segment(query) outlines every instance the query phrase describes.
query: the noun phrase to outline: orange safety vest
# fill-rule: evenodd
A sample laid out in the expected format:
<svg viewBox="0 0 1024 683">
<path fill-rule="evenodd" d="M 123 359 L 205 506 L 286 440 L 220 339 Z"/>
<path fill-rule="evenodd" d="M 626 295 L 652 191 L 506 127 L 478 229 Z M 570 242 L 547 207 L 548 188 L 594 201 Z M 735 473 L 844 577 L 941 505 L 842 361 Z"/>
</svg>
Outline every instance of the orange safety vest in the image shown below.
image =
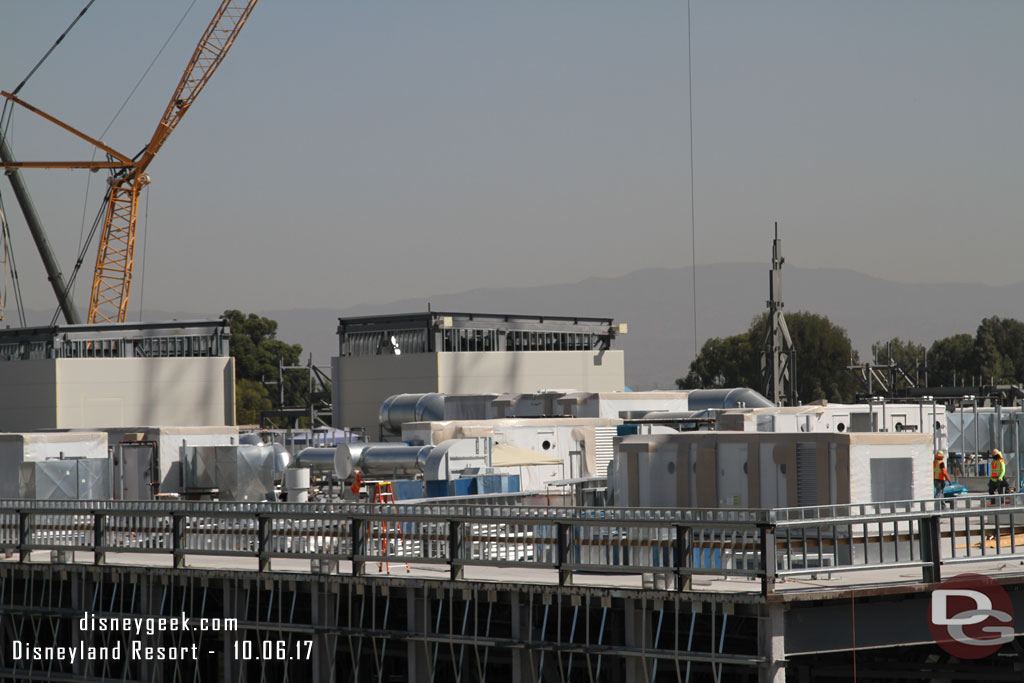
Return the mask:
<svg viewBox="0 0 1024 683">
<path fill-rule="evenodd" d="M 993 460 L 991 468 L 991 479 L 997 481 L 1002 480 L 1005 475 L 1005 461 L 1001 456 Z"/>
<path fill-rule="evenodd" d="M 951 481 L 945 469 L 943 459 L 935 459 L 933 466 L 933 479 L 937 481 L 943 480 L 946 481 Z"/>
</svg>

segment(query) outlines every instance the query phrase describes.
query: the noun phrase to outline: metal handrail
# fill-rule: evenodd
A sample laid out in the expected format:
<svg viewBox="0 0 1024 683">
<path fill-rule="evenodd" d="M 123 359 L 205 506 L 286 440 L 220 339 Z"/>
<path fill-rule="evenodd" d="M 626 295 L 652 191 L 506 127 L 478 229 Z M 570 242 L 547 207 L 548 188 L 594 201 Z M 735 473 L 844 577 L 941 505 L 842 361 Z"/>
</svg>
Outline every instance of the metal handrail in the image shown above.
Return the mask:
<svg viewBox="0 0 1024 683">
<path fill-rule="evenodd" d="M 175 567 L 183 567 L 187 555 L 257 558 L 260 571 L 268 570 L 272 559 L 348 560 L 354 575 L 362 575 L 367 562 L 399 562 L 449 565 L 452 579 L 460 579 L 465 566 L 556 568 L 560 583 L 569 584 L 575 571 L 651 574 L 673 579 L 677 588 L 688 589 L 693 576 L 760 578 L 762 595 L 771 594 L 778 578 L 833 571 L 921 568 L 923 582 L 939 581 L 942 566 L 1024 556 L 1024 542 L 1017 548 L 1017 533 L 1024 534 L 1024 498 L 1017 496 L 973 497 L 964 501 L 912 501 L 781 510 L 737 509 L 522 507 L 468 503 L 414 504 L 225 503 L 181 501 L 54 501 L 0 500 L 0 549 L 18 552 L 23 563 L 33 550 L 91 551 L 97 564 L 105 562 L 108 553 L 153 553 L 173 555 Z"/>
</svg>

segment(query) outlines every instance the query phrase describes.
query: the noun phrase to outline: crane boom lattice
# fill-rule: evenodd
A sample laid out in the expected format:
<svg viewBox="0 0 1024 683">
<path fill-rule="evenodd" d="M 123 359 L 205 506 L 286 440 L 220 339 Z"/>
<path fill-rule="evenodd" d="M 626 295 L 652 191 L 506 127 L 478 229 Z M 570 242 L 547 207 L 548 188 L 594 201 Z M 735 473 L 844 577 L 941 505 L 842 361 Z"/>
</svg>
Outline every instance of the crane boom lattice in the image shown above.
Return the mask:
<svg viewBox="0 0 1024 683">
<path fill-rule="evenodd" d="M 125 322 L 134 262 L 134 249 L 139 193 L 149 180 L 145 170 L 207 83 L 224 58 L 258 0 L 224 0 L 200 40 L 184 73 L 150 141 L 129 170 L 113 177 L 109 203 L 99 246 L 87 322 Z"/>
</svg>

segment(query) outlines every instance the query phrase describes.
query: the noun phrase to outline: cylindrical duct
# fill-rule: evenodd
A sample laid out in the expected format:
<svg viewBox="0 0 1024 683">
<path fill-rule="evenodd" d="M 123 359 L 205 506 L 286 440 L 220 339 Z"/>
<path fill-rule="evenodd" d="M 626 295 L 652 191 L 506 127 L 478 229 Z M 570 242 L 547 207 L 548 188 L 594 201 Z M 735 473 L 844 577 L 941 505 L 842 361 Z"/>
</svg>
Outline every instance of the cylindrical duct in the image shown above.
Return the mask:
<svg viewBox="0 0 1024 683">
<path fill-rule="evenodd" d="M 741 407 L 751 408 L 774 407 L 773 403 L 761 394 L 752 389 L 744 387 L 736 388 L 708 389 L 691 390 L 687 397 L 689 410 L 716 409 L 725 409 Z"/>
<path fill-rule="evenodd" d="M 344 477 L 342 473 L 346 467 L 357 469 L 367 478 L 395 477 L 413 477 L 422 473 L 427 458 L 434 446 L 412 446 L 383 443 L 369 444 L 351 443 L 340 445 L 336 452 L 335 468 L 341 478 L 345 478 L 352 472 L 350 468 Z"/>
<path fill-rule="evenodd" d="M 388 397 L 382 404 L 379 414 L 379 422 L 384 430 L 394 434 L 400 433 L 403 424 L 413 422 L 444 420 L 444 394 L 436 393 L 424 393 L 422 394 L 399 394 Z"/>
<path fill-rule="evenodd" d="M 389 447 L 394 447 L 399 444 L 387 442 L 348 442 L 339 444 L 334 452 L 334 468 L 340 480 L 347 480 L 359 466 L 363 451 L 367 448 L 376 446 Z"/>
</svg>

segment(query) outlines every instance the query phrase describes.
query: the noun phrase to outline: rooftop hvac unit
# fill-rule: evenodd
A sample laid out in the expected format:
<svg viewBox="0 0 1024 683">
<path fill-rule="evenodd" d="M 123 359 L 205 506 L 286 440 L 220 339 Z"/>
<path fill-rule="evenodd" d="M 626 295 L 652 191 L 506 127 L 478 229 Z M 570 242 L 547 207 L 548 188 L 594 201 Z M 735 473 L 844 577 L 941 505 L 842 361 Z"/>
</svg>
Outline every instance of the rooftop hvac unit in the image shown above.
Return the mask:
<svg viewBox="0 0 1024 683">
<path fill-rule="evenodd" d="M 23 462 L 19 465 L 18 476 L 19 497 L 24 499 L 45 500 L 97 500 L 110 498 L 110 475 L 108 461 L 92 458 L 90 459 L 70 459 Z"/>
<path fill-rule="evenodd" d="M 223 501 L 265 501 L 274 493 L 274 449 L 267 446 L 239 445 L 235 446 L 208 446 L 182 447 L 181 452 L 186 493 L 214 496 Z"/>
</svg>

